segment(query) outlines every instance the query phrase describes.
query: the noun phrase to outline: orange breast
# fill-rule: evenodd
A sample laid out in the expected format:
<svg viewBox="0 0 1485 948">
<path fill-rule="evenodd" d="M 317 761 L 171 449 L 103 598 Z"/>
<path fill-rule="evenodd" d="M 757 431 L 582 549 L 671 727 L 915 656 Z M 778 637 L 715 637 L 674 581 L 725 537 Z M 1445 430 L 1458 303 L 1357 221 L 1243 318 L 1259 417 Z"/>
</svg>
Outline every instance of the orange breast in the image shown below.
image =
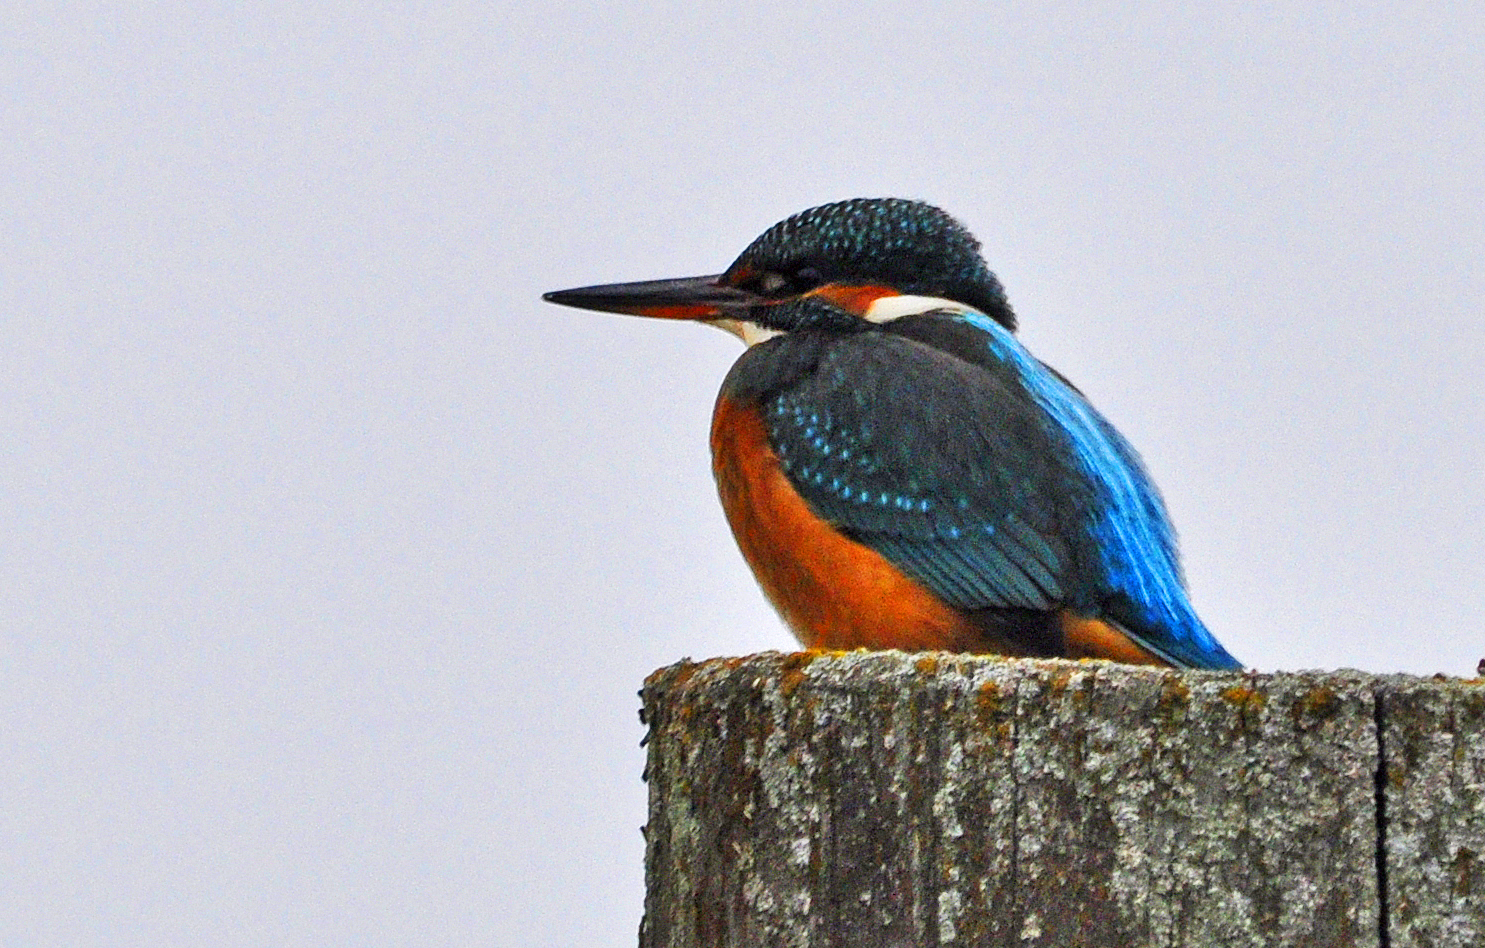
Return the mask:
<svg viewBox="0 0 1485 948">
<path fill-rule="evenodd" d="M 725 513 L 742 552 L 767 596 L 805 647 L 965 651 L 1024 656 L 1027 650 L 977 624 L 967 614 L 948 606 L 869 547 L 848 538 L 815 514 L 782 473 L 758 411 L 721 397 L 716 405 L 711 436 L 714 471 Z M 1103 658 L 1134 664 L 1165 664 L 1110 623 L 1064 610 L 1058 616 L 1067 658 Z"/>
<path fill-rule="evenodd" d="M 806 648 L 853 648 L 1008 652 L 1007 643 L 990 641 L 963 613 L 949 607 L 870 548 L 845 537 L 813 512 L 781 471 L 758 411 L 720 398 L 714 414 L 711 439 L 714 471 L 726 515 L 742 552 L 770 600 Z"/>
</svg>

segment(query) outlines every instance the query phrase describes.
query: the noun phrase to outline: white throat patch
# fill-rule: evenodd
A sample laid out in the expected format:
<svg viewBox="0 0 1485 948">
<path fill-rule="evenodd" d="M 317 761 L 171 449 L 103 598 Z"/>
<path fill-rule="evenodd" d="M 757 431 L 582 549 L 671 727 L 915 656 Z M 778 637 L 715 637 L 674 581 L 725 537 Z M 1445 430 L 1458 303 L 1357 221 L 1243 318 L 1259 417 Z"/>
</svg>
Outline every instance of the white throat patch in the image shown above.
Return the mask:
<svg viewBox="0 0 1485 948">
<path fill-rule="evenodd" d="M 714 326 L 738 337 L 749 347 L 783 334 L 782 330 L 765 327 L 749 321 L 726 318 L 707 320 L 708 324 Z"/>
</svg>

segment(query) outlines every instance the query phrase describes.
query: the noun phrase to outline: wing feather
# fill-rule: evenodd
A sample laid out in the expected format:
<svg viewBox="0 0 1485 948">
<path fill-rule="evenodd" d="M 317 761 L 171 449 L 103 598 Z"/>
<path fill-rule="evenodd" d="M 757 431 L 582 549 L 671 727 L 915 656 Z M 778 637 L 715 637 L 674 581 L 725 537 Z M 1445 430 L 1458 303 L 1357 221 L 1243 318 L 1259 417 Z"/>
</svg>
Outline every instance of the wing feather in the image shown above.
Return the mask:
<svg viewBox="0 0 1485 948">
<path fill-rule="evenodd" d="M 770 439 L 787 477 L 817 513 L 878 552 L 950 604 L 965 610 L 1071 610 L 1110 618 L 1151 651 L 1181 665 L 1216 668 L 1240 667 L 1204 627 L 1189 604 L 1165 507 L 1131 446 L 1062 377 L 1028 355 L 1008 332 L 985 319 L 944 315 L 901 318 L 901 331 L 866 332 L 832 342 L 812 368 L 762 399 Z"/>
<path fill-rule="evenodd" d="M 1071 504 L 1083 491 L 1057 489 L 1075 478 L 1069 458 L 1033 401 L 1009 382 L 918 342 L 875 332 L 832 349 L 811 375 L 766 401 L 765 409 L 770 439 L 791 482 L 817 512 L 860 541 L 871 546 L 950 603 L 962 609 L 1007 608 L 1050 610 L 1067 597 L 1066 581 L 1073 558 L 1066 527 L 1080 518 Z"/>
</svg>

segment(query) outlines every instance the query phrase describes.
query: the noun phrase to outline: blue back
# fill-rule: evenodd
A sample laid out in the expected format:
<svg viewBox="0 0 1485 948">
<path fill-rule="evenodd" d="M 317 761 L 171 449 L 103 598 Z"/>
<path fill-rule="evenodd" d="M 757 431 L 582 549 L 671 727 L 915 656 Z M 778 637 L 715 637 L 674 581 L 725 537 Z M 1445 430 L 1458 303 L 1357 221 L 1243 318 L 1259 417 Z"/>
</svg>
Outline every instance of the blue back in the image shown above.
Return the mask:
<svg viewBox="0 0 1485 948">
<path fill-rule="evenodd" d="M 1177 664 L 1191 667 L 1236 668 L 1241 666 L 1206 629 L 1190 603 L 1178 557 L 1177 540 L 1162 499 L 1135 449 L 1083 396 L 1035 358 L 1001 325 L 977 313 L 957 317 L 984 333 L 991 356 L 1014 367 L 1028 391 L 1066 437 L 1078 466 L 1091 483 L 1098 501 L 1091 525 L 1104 586 L 1117 599 L 1106 606 L 1116 611 L 1112 617 L 1152 651 Z"/>
<path fill-rule="evenodd" d="M 913 315 L 855 334 L 796 331 L 751 348 L 732 370 L 723 394 L 758 400 L 780 466 L 814 511 L 881 554 L 950 604 L 962 609 L 1055 611 L 1064 608 L 1113 622 L 1149 651 L 1179 666 L 1226 669 L 1242 667 L 1207 631 L 1189 602 L 1179 564 L 1175 536 L 1162 501 L 1133 448 L 1074 388 L 1028 353 L 1003 325 L 978 313 Z"/>
</svg>

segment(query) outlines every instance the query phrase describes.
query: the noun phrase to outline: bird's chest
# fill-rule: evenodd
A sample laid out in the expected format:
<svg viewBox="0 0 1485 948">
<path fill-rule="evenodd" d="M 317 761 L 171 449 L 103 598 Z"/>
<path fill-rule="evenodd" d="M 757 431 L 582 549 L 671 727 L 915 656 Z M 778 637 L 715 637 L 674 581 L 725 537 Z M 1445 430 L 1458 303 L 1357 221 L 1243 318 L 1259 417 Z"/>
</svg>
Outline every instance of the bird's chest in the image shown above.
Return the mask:
<svg viewBox="0 0 1485 948">
<path fill-rule="evenodd" d="M 724 391 L 714 412 L 711 439 L 714 472 L 724 510 L 741 551 L 769 599 L 804 645 L 817 648 L 968 649 L 978 635 L 962 614 L 944 604 L 871 548 L 848 537 L 821 516 L 802 498 L 782 469 L 757 404 L 732 399 Z"/>
</svg>

